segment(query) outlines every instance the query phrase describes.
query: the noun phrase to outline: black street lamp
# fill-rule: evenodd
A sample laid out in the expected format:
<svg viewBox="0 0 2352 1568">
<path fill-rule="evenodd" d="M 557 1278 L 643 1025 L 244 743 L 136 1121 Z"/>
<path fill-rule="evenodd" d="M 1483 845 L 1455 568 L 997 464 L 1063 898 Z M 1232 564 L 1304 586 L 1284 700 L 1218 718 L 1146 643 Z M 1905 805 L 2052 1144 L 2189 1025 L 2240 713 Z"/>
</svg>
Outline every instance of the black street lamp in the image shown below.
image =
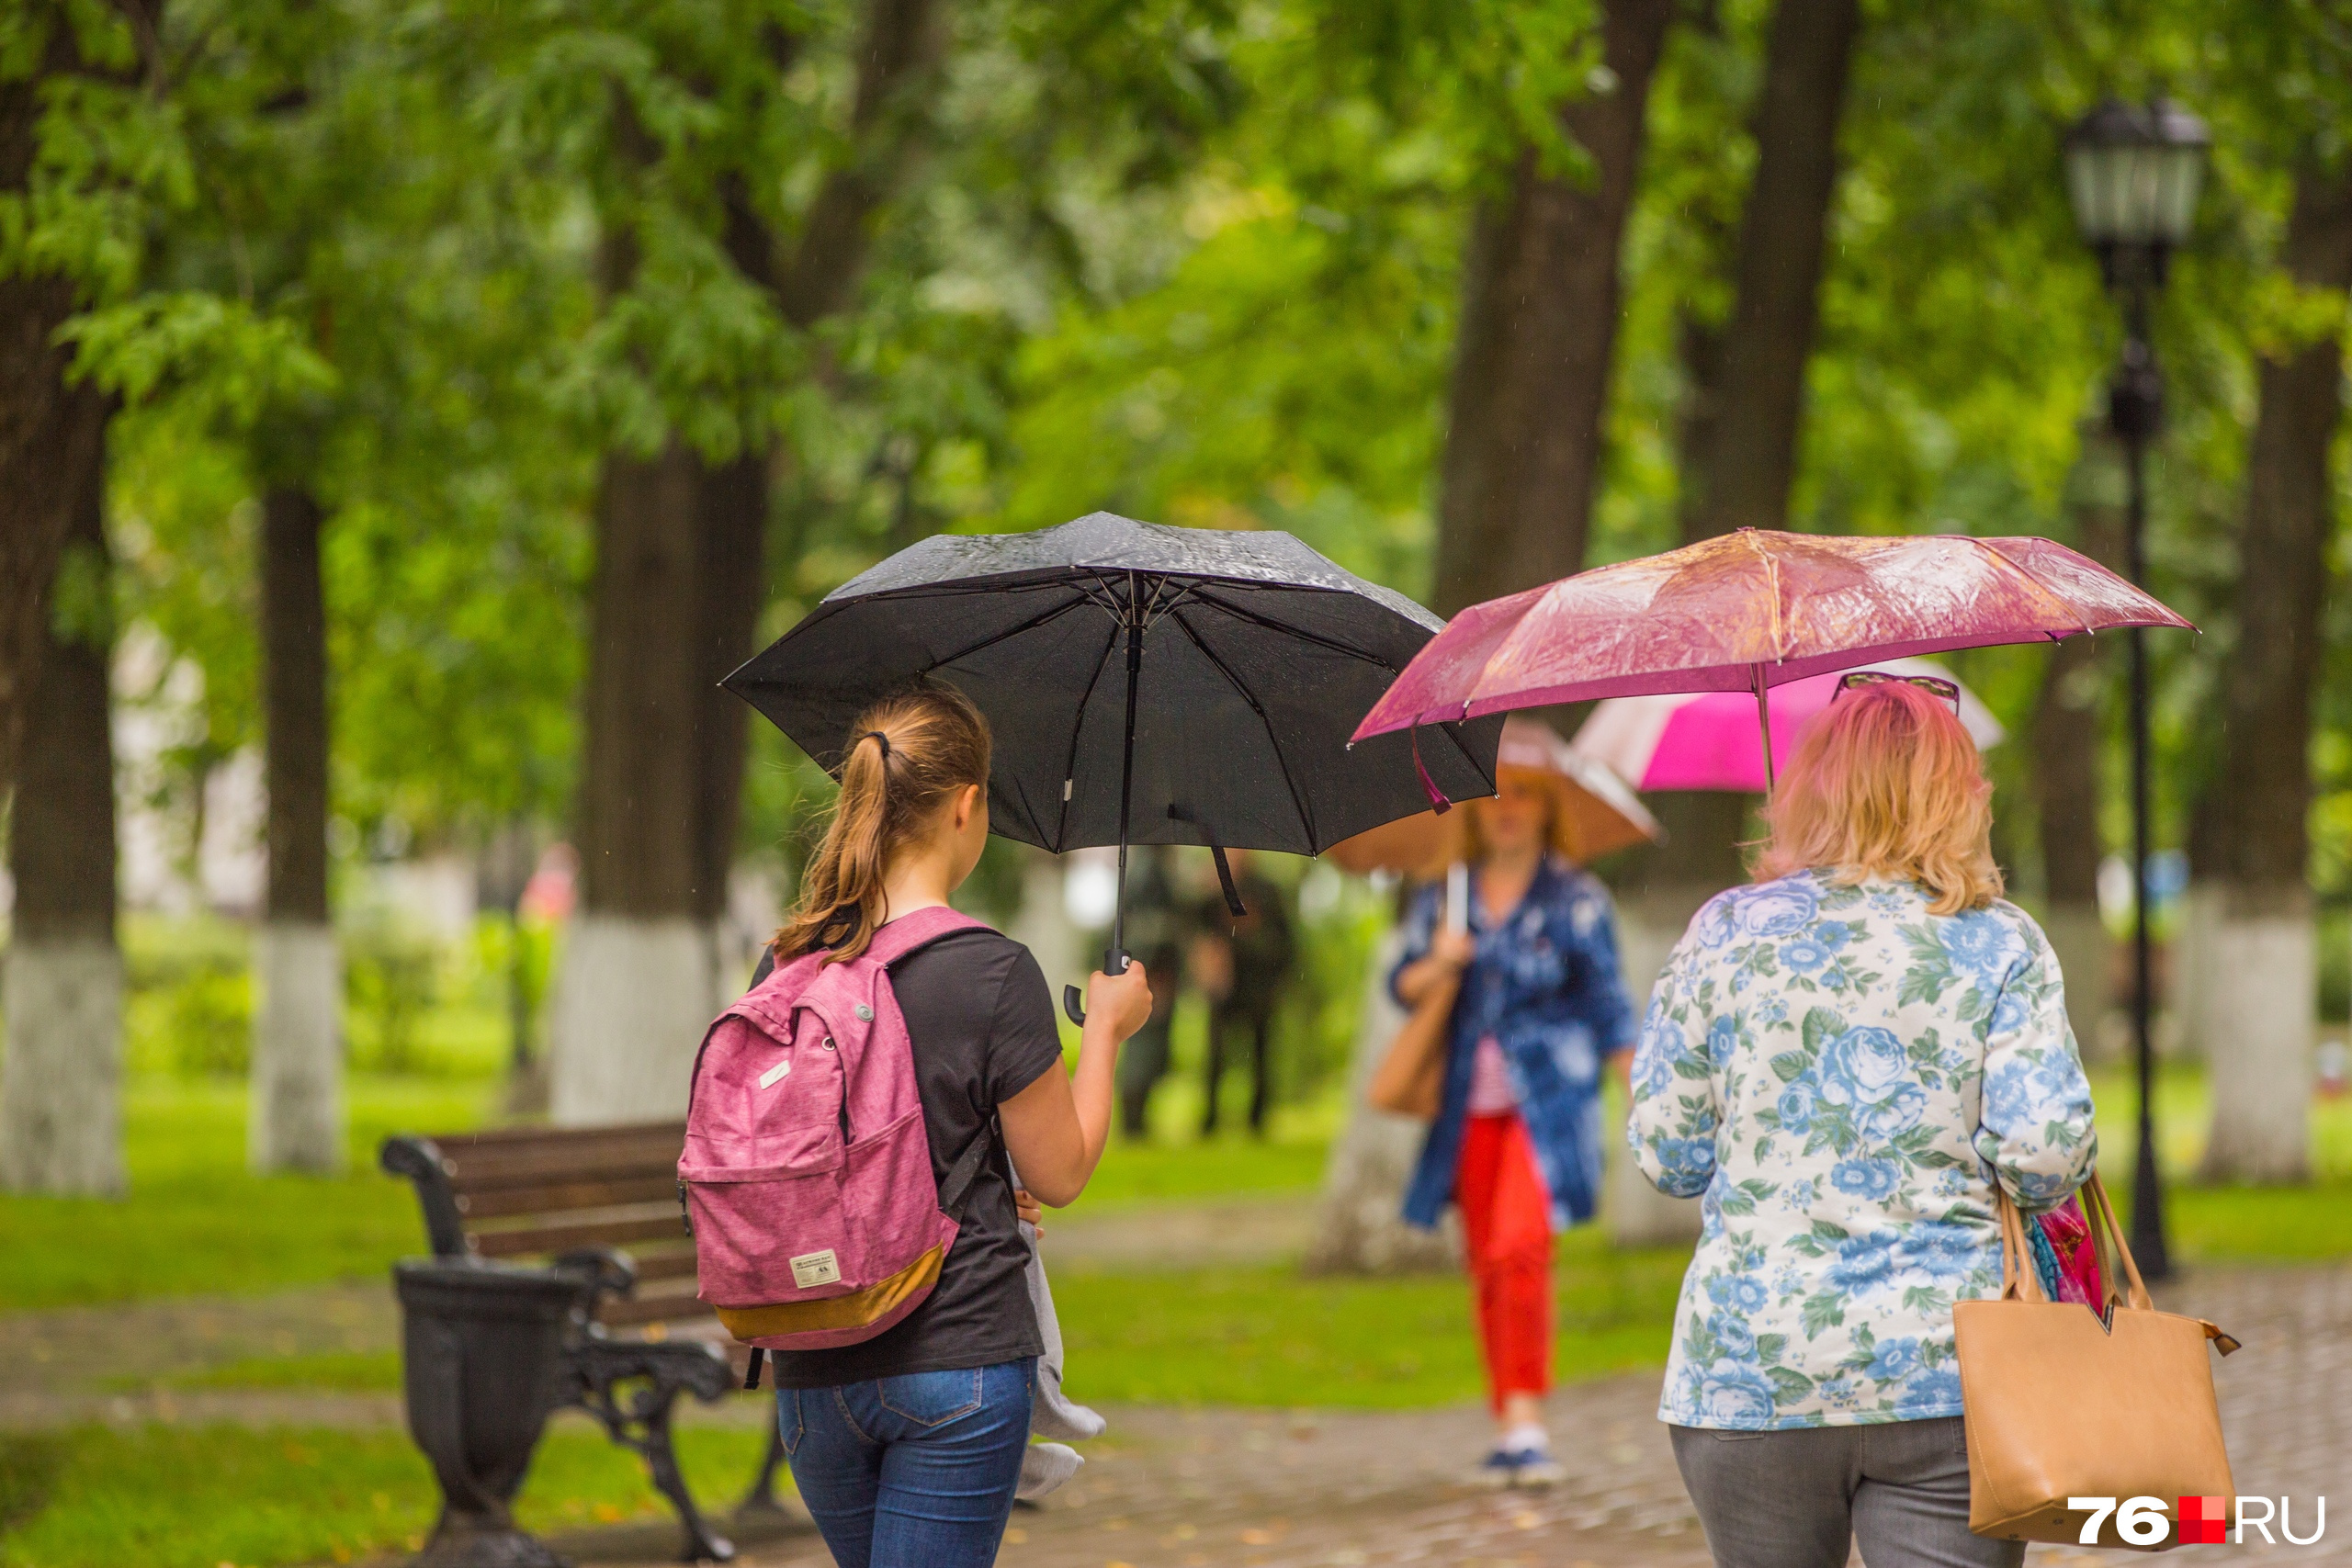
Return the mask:
<svg viewBox="0 0 2352 1568">
<path fill-rule="evenodd" d="M 2075 124 L 2065 141 L 2066 178 L 2078 229 L 2099 260 L 2106 284 L 2121 306 L 2126 335 L 2109 389 L 2109 423 L 2126 453 L 2128 485 L 2126 525 L 2127 574 L 2144 587 L 2144 451 L 2163 428 L 2164 383 L 2148 337 L 2150 299 L 2165 284 L 2169 254 L 2188 238 L 2206 165 L 2211 138 L 2201 119 L 2160 96 L 2138 108 L 2109 98 Z M 2149 692 L 2143 631 L 2129 629 L 2134 963 L 2132 1004 L 2139 1093 L 2138 1141 L 2130 1245 L 2143 1274 L 2154 1280 L 2169 1272 L 2154 1129 L 2148 881 L 2149 839 Z"/>
</svg>

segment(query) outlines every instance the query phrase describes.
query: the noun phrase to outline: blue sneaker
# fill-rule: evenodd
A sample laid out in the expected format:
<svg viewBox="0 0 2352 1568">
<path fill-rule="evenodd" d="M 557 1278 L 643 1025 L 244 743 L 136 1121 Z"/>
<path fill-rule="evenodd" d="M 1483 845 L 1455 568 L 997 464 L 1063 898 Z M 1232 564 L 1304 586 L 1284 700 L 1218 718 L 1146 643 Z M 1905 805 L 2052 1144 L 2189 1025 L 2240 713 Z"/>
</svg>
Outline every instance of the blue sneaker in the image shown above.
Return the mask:
<svg viewBox="0 0 2352 1568">
<path fill-rule="evenodd" d="M 1526 1447 L 1513 1450 L 1497 1448 L 1480 1462 L 1474 1478 L 1477 1483 L 1492 1489 L 1544 1489 L 1556 1484 L 1566 1478 L 1564 1470 L 1544 1449 Z"/>
</svg>

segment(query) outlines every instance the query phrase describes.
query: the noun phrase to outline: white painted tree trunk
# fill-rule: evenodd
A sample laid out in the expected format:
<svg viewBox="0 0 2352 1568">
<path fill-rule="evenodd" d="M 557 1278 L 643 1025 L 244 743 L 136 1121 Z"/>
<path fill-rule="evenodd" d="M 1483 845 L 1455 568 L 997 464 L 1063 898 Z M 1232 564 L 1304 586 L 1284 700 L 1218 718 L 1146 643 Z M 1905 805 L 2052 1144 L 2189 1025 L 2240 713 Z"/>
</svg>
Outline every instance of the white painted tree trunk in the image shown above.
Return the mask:
<svg viewBox="0 0 2352 1568">
<path fill-rule="evenodd" d="M 2064 976 L 2068 1018 L 2084 1059 L 2096 1061 L 2106 1050 L 2104 1021 L 2110 1006 L 2109 983 L 2114 946 L 2096 907 L 2070 904 L 2051 906 L 2042 923 Z"/>
<path fill-rule="evenodd" d="M 568 1126 L 640 1122 L 684 1115 L 694 1058 L 714 1016 L 740 992 L 740 977 L 718 974 L 717 934 L 709 926 L 689 918 L 646 919 L 583 911 L 573 918 L 566 933 L 551 1021 L 550 1091 L 552 1120 Z"/>
<path fill-rule="evenodd" d="M 1363 1099 L 1370 1078 L 1405 1017 L 1387 992 L 1386 978 L 1402 945 L 1401 932 L 1391 931 L 1375 950 L 1365 979 L 1350 1075 L 1351 1118 L 1332 1151 L 1306 1268 L 1310 1273 L 1390 1274 L 1453 1269 L 1461 1256 L 1457 1217 L 1449 1210 L 1442 1228 L 1432 1232 L 1406 1224 L 1399 1216 L 1404 1192 L 1419 1157 L 1427 1129 L 1421 1122 L 1373 1110 Z"/>
<path fill-rule="evenodd" d="M 2212 1090 L 2212 1122 L 2201 1173 L 2210 1181 L 2302 1182 L 2309 1178 L 2309 1122 L 2317 976 L 2316 932 L 2309 913 L 2246 913 L 2229 909 L 2225 894 L 2211 913 L 2201 982 L 2207 1057 Z"/>
<path fill-rule="evenodd" d="M 332 925 L 310 920 L 265 920 L 254 932 L 252 969 L 257 993 L 249 1096 L 248 1159 L 255 1171 L 340 1172 L 345 1164 L 345 1119 L 340 1011 L 341 982 L 338 947 Z"/>
<path fill-rule="evenodd" d="M 0 1183 L 9 1190 L 77 1196 L 118 1196 L 126 1190 L 119 1103 L 123 970 L 119 953 L 110 941 L 85 940 L 17 941 L 5 957 L 6 1049 L 0 1059 Z"/>
<path fill-rule="evenodd" d="M 1696 1242 L 1702 1223 L 1698 1200 L 1673 1198 L 1657 1190 L 1635 1169 L 1624 1144 L 1623 1119 L 1611 1118 L 1608 1127 L 1601 1217 L 1613 1244 L 1626 1247 L 1680 1245 Z M 1645 1012 L 1657 978 L 1706 894 L 1668 890 L 1653 898 L 1626 900 L 1620 904 L 1618 923 L 1621 969 L 1636 1017 Z"/>
</svg>

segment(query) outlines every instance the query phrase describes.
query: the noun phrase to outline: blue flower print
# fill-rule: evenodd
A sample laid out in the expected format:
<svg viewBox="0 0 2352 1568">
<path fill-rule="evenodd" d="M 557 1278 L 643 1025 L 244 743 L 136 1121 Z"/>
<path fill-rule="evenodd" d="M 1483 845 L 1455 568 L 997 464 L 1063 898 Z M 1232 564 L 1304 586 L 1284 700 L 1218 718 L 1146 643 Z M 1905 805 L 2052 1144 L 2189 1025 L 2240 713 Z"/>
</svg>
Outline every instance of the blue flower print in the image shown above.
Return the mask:
<svg viewBox="0 0 2352 1568">
<path fill-rule="evenodd" d="M 1860 1407 L 1861 1397 L 1861 1386 L 1849 1377 L 1841 1374 L 1823 1380 L 1815 1386 L 1815 1394 L 1828 1409 L 1847 1412 Z"/>
<path fill-rule="evenodd" d="M 1955 1224 L 1922 1221 L 1913 1223 L 1895 1248 L 1895 1265 L 1940 1283 L 1957 1280 L 1970 1273 L 1979 1263 L 1978 1241 L 1969 1229 Z"/>
<path fill-rule="evenodd" d="M 1937 939 L 1956 969 L 1979 978 L 1978 988 L 1990 994 L 2028 954 L 2027 945 L 2012 923 L 1988 909 L 1968 910 L 1938 923 Z"/>
<path fill-rule="evenodd" d="M 1739 931 L 1750 937 L 1778 939 L 1793 935 L 1813 923 L 1820 904 L 1819 895 L 1810 879 L 1792 877 L 1759 886 L 1737 896 L 1735 915 Z"/>
<path fill-rule="evenodd" d="M 1665 968 L 1645 1028 L 1627 1133 L 1639 1170 L 1666 1190 L 1702 1199 L 1699 1238 L 1678 1305 L 1659 1416 L 1676 1426 L 1757 1430 L 1864 1424 L 1959 1413 L 1953 1303 L 1998 1290 L 1995 1184 L 2037 1211 L 2075 1189 L 2095 1163 L 2097 1143 L 2089 1091 L 2065 1017 L 2064 981 L 2045 937 L 2026 913 L 2000 900 L 1954 917 L 1934 913 L 1922 886 L 1871 878 L 1843 886 L 1827 871 L 1805 871 L 1718 897 L 1702 912 Z"/>
<path fill-rule="evenodd" d="M 1892 1229 L 1883 1229 L 1839 1241 L 1834 1248 L 1834 1260 L 1825 1273 L 1828 1283 L 1851 1295 L 1862 1295 L 1893 1282 L 1894 1265 L 1894 1250 L 1898 1236 Z"/>
<path fill-rule="evenodd" d="M 1756 1348 L 1754 1331 L 1745 1317 L 1736 1313 L 1719 1312 L 1710 1315 L 1706 1321 L 1707 1330 L 1732 1358 L 1742 1360 L 1754 1359 Z"/>
<path fill-rule="evenodd" d="M 1781 964 L 1793 972 L 1804 974 L 1815 973 L 1826 966 L 1832 960 L 1833 951 L 1824 942 L 1807 934 L 1783 942 L 1780 949 L 1779 958 Z"/>
<path fill-rule="evenodd" d="M 1831 1170 L 1831 1185 L 1839 1191 L 1875 1201 L 1892 1194 L 1900 1183 L 1900 1171 L 1894 1161 L 1883 1159 L 1849 1158 L 1838 1162 Z"/>
<path fill-rule="evenodd" d="M 1823 1051 L 1819 1067 L 1822 1098 L 1829 1103 L 1860 1107 L 1878 1104 L 1889 1099 L 1910 1077 L 1908 1058 L 1903 1043 L 1891 1030 L 1877 1025 L 1849 1028 L 1829 1042 Z"/>
<path fill-rule="evenodd" d="M 1928 1103 L 1927 1092 L 1915 1083 L 1899 1086 L 1879 1103 L 1864 1108 L 1857 1118 L 1858 1127 L 1866 1138 L 1881 1142 L 1890 1139 L 1916 1124 L 1921 1118 Z"/>
<path fill-rule="evenodd" d="M 1732 1428 L 1755 1428 L 1766 1425 L 1772 1418 L 1775 1397 L 1772 1386 L 1758 1368 L 1727 1359 L 1718 1359 L 1699 1378 L 1698 1405 L 1711 1426 Z"/>
<path fill-rule="evenodd" d="M 1709 1297 L 1716 1305 L 1731 1307 L 1745 1314 L 1758 1311 L 1767 1303 L 1768 1292 L 1763 1283 L 1749 1275 L 1719 1275 L 1707 1280 L 1705 1288 Z"/>
<path fill-rule="evenodd" d="M 1910 1375 L 1920 1364 L 1920 1341 L 1915 1337 L 1905 1337 L 1879 1342 L 1873 1359 L 1865 1370 L 1865 1375 L 1882 1382 L 1897 1382 Z"/>
<path fill-rule="evenodd" d="M 1667 1138 L 1657 1140 L 1652 1146 L 1654 1154 L 1664 1169 L 1668 1185 L 1684 1196 L 1695 1195 L 1706 1183 L 1713 1171 L 1714 1147 L 1712 1139 L 1688 1138 Z"/>
<path fill-rule="evenodd" d="M 1957 1371 L 1947 1368 L 1918 1371 L 1902 1385 L 1894 1400 L 1894 1412 L 1899 1418 L 1913 1419 L 1959 1414 L 1962 1402 L 1962 1383 Z"/>
</svg>

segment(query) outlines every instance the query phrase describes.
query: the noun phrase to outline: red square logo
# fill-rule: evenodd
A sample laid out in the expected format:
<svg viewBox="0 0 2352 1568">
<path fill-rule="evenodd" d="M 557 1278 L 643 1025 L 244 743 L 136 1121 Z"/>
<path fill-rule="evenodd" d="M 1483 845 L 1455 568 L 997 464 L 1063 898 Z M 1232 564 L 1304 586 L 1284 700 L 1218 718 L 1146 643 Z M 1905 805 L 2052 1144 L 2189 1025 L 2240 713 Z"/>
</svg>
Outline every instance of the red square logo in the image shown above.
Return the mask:
<svg viewBox="0 0 2352 1568">
<path fill-rule="evenodd" d="M 2228 1526 L 2227 1501 L 2222 1497 L 2184 1496 L 2177 1499 L 2177 1544 L 2224 1543 Z"/>
</svg>

